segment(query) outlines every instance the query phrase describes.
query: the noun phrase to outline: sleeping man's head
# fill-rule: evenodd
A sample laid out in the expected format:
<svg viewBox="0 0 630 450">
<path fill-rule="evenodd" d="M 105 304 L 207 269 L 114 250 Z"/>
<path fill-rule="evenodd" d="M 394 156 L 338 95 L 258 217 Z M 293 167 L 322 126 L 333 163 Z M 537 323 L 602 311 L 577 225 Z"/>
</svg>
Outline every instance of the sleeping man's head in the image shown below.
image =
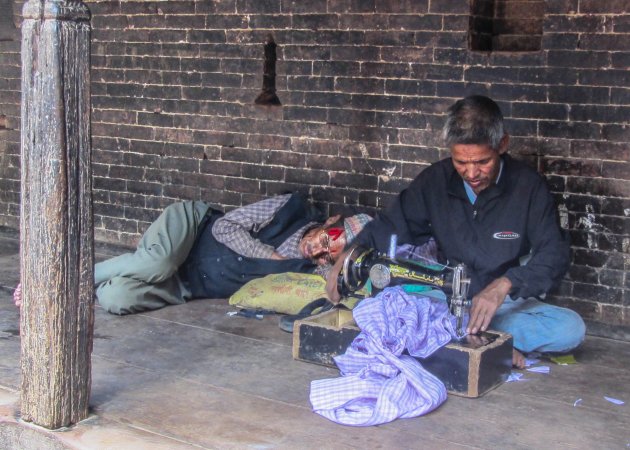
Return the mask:
<svg viewBox="0 0 630 450">
<path fill-rule="evenodd" d="M 323 225 L 308 230 L 301 239 L 299 246 L 300 251 L 303 257 L 310 260 L 319 265 L 335 263 L 348 243 L 349 245 L 356 236 L 371 219 L 370 215 L 364 214 L 358 214 L 353 216 L 342 219 L 340 215 L 331 216 Z"/>
</svg>

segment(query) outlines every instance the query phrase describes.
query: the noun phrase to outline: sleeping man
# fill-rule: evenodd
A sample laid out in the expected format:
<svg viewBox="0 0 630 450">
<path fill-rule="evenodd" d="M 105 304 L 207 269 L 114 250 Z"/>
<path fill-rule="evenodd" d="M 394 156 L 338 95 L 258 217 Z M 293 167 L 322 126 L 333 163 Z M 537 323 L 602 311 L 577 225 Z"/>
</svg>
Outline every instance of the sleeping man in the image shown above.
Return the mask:
<svg viewBox="0 0 630 450">
<path fill-rule="evenodd" d="M 364 213 L 342 219 L 339 215 L 323 220 L 323 216 L 299 194 L 286 194 L 273 197 L 223 213 L 213 209 L 201 201 L 178 202 L 168 206 L 142 236 L 134 253 L 126 253 L 95 265 L 95 283 L 98 302 L 108 312 L 121 315 L 158 309 L 173 304 L 181 304 L 193 298 L 227 298 L 247 282 L 272 273 L 295 272 L 325 274 L 345 247 L 371 218 Z M 21 290 L 19 285 L 14 295 L 16 306 L 21 304 Z"/>
</svg>

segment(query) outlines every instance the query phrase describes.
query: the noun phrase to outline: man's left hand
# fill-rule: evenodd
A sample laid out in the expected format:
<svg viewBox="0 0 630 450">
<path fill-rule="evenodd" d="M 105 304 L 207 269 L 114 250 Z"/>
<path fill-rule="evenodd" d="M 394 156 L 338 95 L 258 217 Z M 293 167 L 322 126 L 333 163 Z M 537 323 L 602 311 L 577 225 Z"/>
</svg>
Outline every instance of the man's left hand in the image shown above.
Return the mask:
<svg viewBox="0 0 630 450">
<path fill-rule="evenodd" d="M 505 277 L 501 277 L 496 279 L 487 286 L 472 299 L 472 307 L 470 313 L 470 319 L 467 328 L 467 333 L 471 334 L 475 334 L 480 331 L 486 331 L 497 310 L 501 305 L 508 294 L 512 286 L 511 281 Z"/>
</svg>

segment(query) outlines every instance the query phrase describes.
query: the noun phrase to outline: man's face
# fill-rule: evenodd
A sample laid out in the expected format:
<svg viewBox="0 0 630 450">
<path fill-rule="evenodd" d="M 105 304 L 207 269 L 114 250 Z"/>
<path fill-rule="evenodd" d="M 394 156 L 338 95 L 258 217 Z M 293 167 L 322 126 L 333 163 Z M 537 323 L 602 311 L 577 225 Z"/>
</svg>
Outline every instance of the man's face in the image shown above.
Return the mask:
<svg viewBox="0 0 630 450">
<path fill-rule="evenodd" d="M 507 149 L 507 144 L 508 140 L 507 135 L 502 140 L 498 150 L 493 149 L 488 145 L 466 144 L 456 144 L 451 147 L 451 151 L 452 161 L 455 169 L 458 173 L 471 187 L 477 195 L 495 182 L 498 176 L 500 168 L 500 157 Z"/>
<path fill-rule="evenodd" d="M 327 232 L 325 227 L 318 227 L 310 230 L 304 235 L 299 244 L 299 248 L 300 252 L 305 259 L 309 259 L 318 265 L 334 263 L 343 251 L 346 243 L 345 232 L 342 231 L 340 235 L 336 236 L 336 239 Z"/>
</svg>

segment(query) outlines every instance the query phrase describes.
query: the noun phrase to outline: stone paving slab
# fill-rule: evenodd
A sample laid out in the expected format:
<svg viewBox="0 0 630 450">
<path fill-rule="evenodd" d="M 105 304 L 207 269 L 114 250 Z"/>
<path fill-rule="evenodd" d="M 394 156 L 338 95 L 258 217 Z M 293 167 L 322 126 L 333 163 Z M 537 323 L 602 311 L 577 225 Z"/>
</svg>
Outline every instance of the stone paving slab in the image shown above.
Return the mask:
<svg viewBox="0 0 630 450">
<path fill-rule="evenodd" d="M 98 357 L 105 357 L 110 360 L 202 384 L 206 384 L 228 389 L 235 389 L 257 396 L 267 396 L 280 401 L 305 404 L 305 394 L 309 385 L 308 380 L 336 375 L 336 371 L 325 367 L 297 362 L 292 359 L 290 342 L 280 344 L 214 329 L 186 325 L 161 319 L 155 320 L 149 315 L 118 317 L 104 314 L 97 314 L 96 322 L 102 324 L 97 330 L 93 354 Z M 219 312 L 222 321 L 233 324 L 235 331 L 265 328 L 274 332 L 285 334 L 277 326 L 271 316 L 262 321 L 237 317 L 227 317 L 224 312 Z M 187 305 L 179 305 L 170 309 L 185 309 Z M 125 336 L 124 343 L 112 336 Z M 101 340 L 102 335 L 111 336 Z M 214 303 L 220 301 L 208 301 L 205 303 Z M 211 307 L 214 312 L 219 308 Z"/>
<path fill-rule="evenodd" d="M 93 415 L 74 427 L 63 431 L 49 431 L 33 425 L 21 422 L 17 417 L 18 393 L 5 390 L 0 387 L 0 449 L 12 449 L 61 450 L 71 449 L 84 450 L 189 450 L 194 447 L 189 443 L 180 441 L 157 433 L 144 430 L 131 424 L 113 422 Z"/>
</svg>

